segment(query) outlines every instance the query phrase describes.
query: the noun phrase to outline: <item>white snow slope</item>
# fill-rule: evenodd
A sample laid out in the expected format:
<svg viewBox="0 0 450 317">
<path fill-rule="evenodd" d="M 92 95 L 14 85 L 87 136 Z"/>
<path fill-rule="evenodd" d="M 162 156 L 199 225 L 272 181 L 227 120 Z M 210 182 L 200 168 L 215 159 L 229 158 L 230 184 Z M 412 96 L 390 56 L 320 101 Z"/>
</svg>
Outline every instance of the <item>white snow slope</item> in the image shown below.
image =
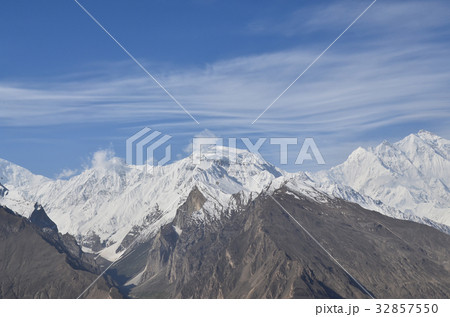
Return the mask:
<svg viewBox="0 0 450 317">
<path fill-rule="evenodd" d="M 404 213 L 430 219 L 436 222 L 450 226 L 450 141 L 426 131 L 421 130 L 418 134 L 412 134 L 393 144 L 386 141 L 374 148 L 365 149 L 361 148 L 356 149 L 343 164 L 337 166 L 328 171 L 319 172 L 310 176 L 319 183 L 332 182 L 350 187 L 359 193 L 368 196 Z"/>
</svg>

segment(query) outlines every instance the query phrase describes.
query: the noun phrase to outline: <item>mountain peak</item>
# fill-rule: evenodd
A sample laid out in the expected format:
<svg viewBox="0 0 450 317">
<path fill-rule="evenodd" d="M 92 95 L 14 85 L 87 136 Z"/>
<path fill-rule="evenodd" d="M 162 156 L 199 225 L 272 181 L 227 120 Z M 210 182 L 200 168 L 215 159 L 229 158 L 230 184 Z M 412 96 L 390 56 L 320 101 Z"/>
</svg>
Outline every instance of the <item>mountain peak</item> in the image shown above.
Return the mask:
<svg viewBox="0 0 450 317">
<path fill-rule="evenodd" d="M 421 129 L 417 134 L 417 135 L 422 136 L 429 136 L 438 137 L 437 135 L 429 131 Z"/>
<path fill-rule="evenodd" d="M 398 144 L 404 144 L 408 143 L 413 144 L 420 144 L 424 142 L 430 145 L 434 143 L 439 140 L 443 140 L 443 138 L 429 131 L 425 130 L 421 130 L 417 133 L 412 133 L 407 136 L 401 140 L 395 143 Z"/>
<path fill-rule="evenodd" d="M 351 153 L 348 158 L 348 161 L 358 161 L 360 158 L 365 156 L 369 151 L 366 149 L 360 146 Z"/>
<path fill-rule="evenodd" d="M 34 207 L 34 210 L 29 219 L 34 224 L 40 228 L 43 229 L 47 228 L 53 231 L 58 231 L 57 225 L 50 219 L 43 208 L 40 204 L 36 203 Z"/>
<path fill-rule="evenodd" d="M 43 176 L 33 174 L 32 172 L 27 169 L 3 159 L 0 158 L 0 182 L 7 186 L 21 187 L 22 186 L 29 186 L 33 184 L 45 182 L 47 178 Z"/>
<path fill-rule="evenodd" d="M 375 148 L 375 151 L 379 153 L 380 152 L 388 152 L 394 150 L 395 148 L 389 141 L 385 140 Z"/>
<path fill-rule="evenodd" d="M 433 146 L 438 146 L 440 149 L 442 145 L 443 144 L 449 144 L 449 141 L 431 132 L 424 130 L 420 130 L 417 135 L 421 140 Z"/>
<path fill-rule="evenodd" d="M 450 226 L 450 190 L 450 141 L 436 135 L 428 131 L 422 130 L 417 134 L 411 134 L 393 144 L 385 141 L 376 147 L 366 150 L 360 148 L 354 151 L 344 163 L 331 169 L 328 173 L 329 177 L 336 182 L 350 187 L 358 192 L 403 212 L 408 213 Z"/>
<path fill-rule="evenodd" d="M 232 164 L 253 164 L 262 165 L 260 164 L 271 165 L 258 153 L 254 153 L 244 149 L 235 148 L 218 145 L 212 145 L 201 149 L 200 153 L 194 153 L 185 159 L 196 161 L 217 162 L 221 162 L 225 161 Z"/>
</svg>

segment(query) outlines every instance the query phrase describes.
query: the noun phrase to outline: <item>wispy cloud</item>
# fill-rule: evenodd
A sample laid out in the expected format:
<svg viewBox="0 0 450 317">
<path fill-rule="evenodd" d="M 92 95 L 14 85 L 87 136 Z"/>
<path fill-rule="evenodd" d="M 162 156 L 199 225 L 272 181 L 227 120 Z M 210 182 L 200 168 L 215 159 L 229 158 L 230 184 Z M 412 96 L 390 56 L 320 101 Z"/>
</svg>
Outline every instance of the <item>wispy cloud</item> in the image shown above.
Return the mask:
<svg viewBox="0 0 450 317">
<path fill-rule="evenodd" d="M 426 2 L 416 0 L 406 1 L 378 1 L 358 23 L 357 28 L 354 33 L 360 36 L 372 35 L 380 31 L 386 32 L 383 37 L 403 41 L 407 39 L 421 37 L 430 29 L 437 30 L 442 27 L 448 25 L 448 13 L 450 6 L 446 1 L 430 0 Z M 306 35 L 329 34 L 335 34 L 341 31 L 374 0 L 345 0 L 343 1 L 330 1 L 324 2 L 314 1 L 282 17 L 273 16 L 264 20 L 253 20 L 248 25 L 248 32 L 261 35 L 274 34 L 287 37 Z M 441 30 L 441 32 L 426 35 L 427 37 L 439 35 L 449 30 Z"/>
<path fill-rule="evenodd" d="M 249 136 L 261 134 L 281 136 L 296 133 L 310 136 L 327 135 L 331 143 L 351 139 L 352 135 L 365 133 L 412 122 L 432 122 L 449 133 L 450 68 L 449 57 L 450 46 L 448 41 L 433 39 L 445 35 L 450 24 L 443 16 L 450 6 L 443 2 L 387 2 L 379 1 L 355 27 L 355 31 L 347 36 L 356 36 L 358 40 L 338 43 L 253 126 L 249 125 L 256 117 L 317 55 L 329 43 L 322 38 L 310 47 L 301 46 L 292 49 L 219 61 L 200 68 L 171 69 L 157 77 L 202 123 L 201 129 L 209 128 L 219 135 Z M 0 82 L 0 126 L 41 126 L 70 123 L 105 122 L 130 124 L 145 121 L 166 131 L 193 129 L 191 120 L 147 78 L 139 73 L 130 74 L 131 63 L 120 63 L 116 65 L 109 65 L 86 76 L 69 76 L 63 81 L 24 83 Z M 308 12 L 294 12 L 291 18 L 297 25 L 275 25 L 271 29 L 310 30 L 325 28 L 331 34 L 338 34 L 348 23 L 342 15 L 352 19 L 364 7 L 358 0 L 330 6 L 317 7 L 306 19 L 298 18 L 299 13 L 307 16 Z M 116 75 L 107 77 L 113 67 Z M 431 9 L 433 16 L 426 15 Z"/>
<path fill-rule="evenodd" d="M 78 171 L 78 170 L 67 169 L 63 169 L 59 174 L 57 174 L 55 178 L 58 179 L 66 179 L 71 177 L 75 175 Z"/>
<path fill-rule="evenodd" d="M 450 80 L 450 68 L 448 64 L 448 49 L 438 44 L 430 44 L 413 48 L 381 48 L 374 52 L 334 52 L 329 54 L 260 119 L 260 127 L 274 131 L 279 130 L 280 125 L 300 125 L 307 127 L 320 126 L 330 132 L 338 132 L 350 128 L 365 129 L 403 121 L 415 116 L 440 119 L 448 114 L 448 84 Z M 2 99 L 1 124 L 5 126 L 34 126 L 82 122 L 126 122 L 141 121 L 145 118 L 155 121 L 170 123 L 174 118 L 186 126 L 190 123 L 180 111 L 144 78 L 136 77 L 117 79 L 119 80 L 57 83 L 47 83 L 30 88 L 25 85 L 10 86 L 4 83 L 0 84 Z M 286 52 L 241 58 L 217 63 L 206 68 L 172 73 L 164 78 L 165 82 L 194 113 L 201 117 L 206 126 L 217 128 L 227 128 L 249 129 L 248 124 L 290 81 L 314 55 L 310 52 L 292 50 Z"/>
</svg>

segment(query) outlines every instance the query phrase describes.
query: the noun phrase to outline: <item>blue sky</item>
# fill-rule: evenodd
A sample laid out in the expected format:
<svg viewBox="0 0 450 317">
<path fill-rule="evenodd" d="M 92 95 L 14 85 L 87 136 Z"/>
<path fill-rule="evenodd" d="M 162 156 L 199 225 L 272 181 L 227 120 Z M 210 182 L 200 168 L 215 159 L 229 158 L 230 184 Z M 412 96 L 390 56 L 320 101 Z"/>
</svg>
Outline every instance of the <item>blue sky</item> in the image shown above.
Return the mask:
<svg viewBox="0 0 450 317">
<path fill-rule="evenodd" d="M 112 149 L 119 157 L 125 157 L 125 140 L 146 125 L 171 136 L 175 158 L 187 155 L 184 150 L 192 137 L 206 130 L 223 137 L 267 137 L 313 137 L 327 162 L 325 166 L 310 164 L 286 167 L 290 171 L 327 168 L 342 162 L 355 147 L 376 145 L 385 139 L 395 141 L 422 128 L 450 139 L 450 4 L 446 1 L 377 1 L 308 72 L 252 126 L 252 122 L 372 1 L 363 0 L 333 1 L 225 1 L 203 0 L 165 1 L 79 0 L 201 123 L 196 125 L 72 0 L 14 1 L 3 2 L 0 18 L 0 157 L 52 178 L 65 169 L 78 170 L 87 165 L 93 153 L 101 149 Z M 273 147 L 265 146 L 261 154 L 276 165 L 279 155 Z M 292 147 L 294 160 L 299 148 Z"/>
</svg>

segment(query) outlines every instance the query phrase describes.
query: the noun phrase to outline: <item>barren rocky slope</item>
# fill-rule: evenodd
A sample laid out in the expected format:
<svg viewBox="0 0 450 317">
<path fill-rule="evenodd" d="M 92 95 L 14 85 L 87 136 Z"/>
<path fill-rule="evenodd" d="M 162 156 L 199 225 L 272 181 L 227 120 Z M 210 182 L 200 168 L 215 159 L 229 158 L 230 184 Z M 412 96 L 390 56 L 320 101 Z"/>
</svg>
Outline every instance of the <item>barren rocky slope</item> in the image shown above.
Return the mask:
<svg viewBox="0 0 450 317">
<path fill-rule="evenodd" d="M 131 289 L 130 297 L 195 298 L 365 298 L 371 296 L 381 298 L 448 298 L 450 294 L 450 236 L 424 225 L 395 219 L 362 208 L 358 205 L 324 195 L 317 200 L 282 186 L 272 194 L 318 241 L 362 285 L 359 285 L 334 262 L 286 213 L 266 192 L 247 205 L 243 204 L 232 210 L 228 210 L 221 222 L 212 219 L 199 223 L 194 216 L 205 202 L 205 198 L 197 188 L 191 192 L 185 204 L 180 207 L 173 222 L 163 227 L 154 238 L 138 247 L 119 263 L 114 273 L 118 276 L 133 278 L 128 284 Z"/>
<path fill-rule="evenodd" d="M 76 245 L 70 245 L 70 241 L 75 242 L 67 236 L 61 236 L 53 231 L 48 227 L 41 228 L 10 210 L 0 206 L 0 298 L 77 298 L 83 291 L 97 276 L 93 267 L 85 266 L 84 259 L 79 258 L 75 255 Z M 110 286 L 105 279 L 101 279 L 82 297 L 91 298 L 102 298 L 121 297 L 116 288 Z"/>
</svg>

